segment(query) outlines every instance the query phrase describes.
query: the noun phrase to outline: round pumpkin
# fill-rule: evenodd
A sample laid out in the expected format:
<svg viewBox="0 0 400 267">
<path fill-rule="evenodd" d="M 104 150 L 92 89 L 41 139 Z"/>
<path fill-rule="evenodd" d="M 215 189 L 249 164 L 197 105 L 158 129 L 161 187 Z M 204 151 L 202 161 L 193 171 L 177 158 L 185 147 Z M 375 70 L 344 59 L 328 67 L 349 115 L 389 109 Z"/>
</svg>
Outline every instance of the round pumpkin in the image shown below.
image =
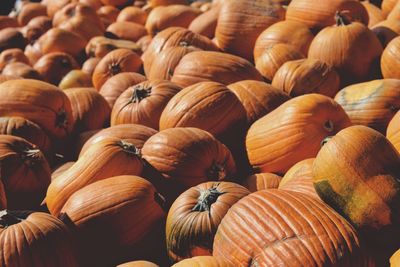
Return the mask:
<svg viewBox="0 0 400 267">
<path fill-rule="evenodd" d="M 141 49 L 139 45 L 134 42 L 127 40 L 117 40 L 108 38 L 101 36 L 96 36 L 98 37 L 93 37 L 87 44 L 85 49 L 86 53 L 87 56 L 91 57 L 95 57 L 102 58 L 108 54 L 110 52 L 117 49 L 121 49 L 122 48 L 131 50 L 136 53 L 141 53 Z"/>
<path fill-rule="evenodd" d="M 29 79 L 33 79 L 40 80 L 42 79 L 42 77 L 37 70 L 36 70 L 31 66 L 25 63 L 19 62 L 13 62 L 8 64 L 3 68 L 2 74 L 7 76 L 14 75 L 18 77 Z"/>
<path fill-rule="evenodd" d="M 70 161 L 72 162 L 67 162 L 58 167 L 54 170 L 52 171 L 51 176 L 51 180 L 53 180 L 55 179 L 70 168 L 76 162 Z"/>
<path fill-rule="evenodd" d="M 46 16 L 39 16 L 29 21 L 29 22 L 26 26 L 22 28 L 22 33 L 29 43 L 32 43 L 39 39 L 45 33 L 52 28 L 52 22 L 50 18 Z"/>
<path fill-rule="evenodd" d="M 101 0 L 101 3 L 104 5 L 118 6 L 122 6 L 126 4 L 129 1 L 127 0 Z"/>
<path fill-rule="evenodd" d="M 132 6 L 128 6 L 121 10 L 116 20 L 118 22 L 123 21 L 127 21 L 137 23 L 143 25 L 145 25 L 148 15 L 145 11 L 138 7 Z"/>
<path fill-rule="evenodd" d="M 91 75 L 86 72 L 82 70 L 72 70 L 69 72 L 63 77 L 58 86 L 61 89 L 67 89 L 81 87 L 93 87 L 91 77 Z"/>
<path fill-rule="evenodd" d="M 146 81 L 129 88 L 120 95 L 113 106 L 111 117 L 111 125 L 123 124 L 127 124 L 131 123 L 135 124 L 139 124 L 150 127 L 154 129 L 158 129 L 161 114 L 169 101 L 173 96 L 179 92 L 182 88 L 169 81 L 161 80 L 154 80 L 150 81 Z"/>
<path fill-rule="evenodd" d="M 72 116 L 71 105 L 66 95 L 56 87 L 50 84 L 36 80 L 23 79 L 21 80 L 10 80 L 0 84 L 0 116 L 20 116 L 38 124 L 51 138 L 63 138 L 70 134 L 73 128 L 73 120 Z"/>
<path fill-rule="evenodd" d="M 288 95 L 280 90 L 277 89 L 266 83 L 260 81 L 248 80 L 244 80 L 234 83 L 230 84 L 227 88 L 234 92 L 245 109 L 247 114 L 247 122 L 249 126 L 254 122 L 260 118 L 267 114 L 291 98 Z"/>
<path fill-rule="evenodd" d="M 47 10 L 46 6 L 41 4 L 42 3 L 31 3 L 27 2 L 29 3 L 24 4 L 18 14 L 17 18 L 19 25 L 24 26 L 31 20 L 36 17 L 41 16 L 46 16 L 47 14 Z"/>
<path fill-rule="evenodd" d="M 316 93 L 332 97 L 334 97 L 340 88 L 340 76 L 334 68 L 319 60 L 313 59 L 300 59 L 298 60 L 288 61 L 281 66 L 275 74 L 272 81 L 272 86 L 282 90 L 291 96 L 294 97 L 301 95 L 312 93 Z"/>
<path fill-rule="evenodd" d="M 140 156 L 139 150 L 132 144 L 117 138 L 108 138 L 94 144 L 78 159 L 74 165 L 52 182 L 48 188 L 46 198 L 46 202 L 49 210 L 53 215 L 58 216 L 62 208 L 72 194 L 84 187 L 96 181 L 119 175 L 138 175 L 142 172 L 143 166 Z"/>
<path fill-rule="evenodd" d="M 400 112 L 397 112 L 396 114 L 391 120 L 387 128 L 386 135 L 387 139 L 392 143 L 399 153 L 400 153 Z"/>
<path fill-rule="evenodd" d="M 150 35 L 146 35 L 139 39 L 136 43 L 141 49 L 143 53 L 146 51 L 149 46 L 151 42 L 153 37 Z"/>
<path fill-rule="evenodd" d="M 123 72 L 138 72 L 142 65 L 142 61 L 138 55 L 130 50 L 121 48 L 114 50 L 109 53 L 103 58 L 101 60 L 96 67 L 93 73 L 92 80 L 95 88 L 99 91 L 103 84 L 111 77 Z"/>
<path fill-rule="evenodd" d="M 384 134 L 390 121 L 400 108 L 400 81 L 396 79 L 383 79 L 381 80 L 375 80 L 363 83 L 355 84 L 351 85 L 340 90 L 335 97 L 335 101 L 341 105 L 348 115 L 353 124 L 358 125 L 364 125 L 379 131 Z"/>
<path fill-rule="evenodd" d="M 399 222 L 400 218 L 399 206 L 400 192 L 400 185 L 399 181 L 400 173 L 400 156 L 393 146 L 382 134 L 368 127 L 357 125 L 342 130 L 325 143 L 316 157 L 313 166 L 313 182 L 318 195 L 327 203 L 351 222 L 365 239 L 382 249 L 387 253 L 393 253 L 400 246 L 399 241 L 396 237 L 400 232 Z"/>
<path fill-rule="evenodd" d="M 299 266 L 365 266 L 366 258 L 359 238 L 354 228 L 342 217 L 327 205 L 320 201 L 301 193 L 273 189 L 269 189 L 253 193 L 241 199 L 230 209 L 222 220 L 215 237 L 213 247 L 214 247 L 213 256 L 217 257 L 234 266 L 290 266 L 295 263 Z"/>
<path fill-rule="evenodd" d="M 171 266 L 174 267 L 230 267 L 232 266 L 218 258 L 211 256 L 198 256 L 183 260 Z"/>
<path fill-rule="evenodd" d="M 26 64 L 30 64 L 29 61 L 29 60 L 21 49 L 17 48 L 13 48 L 5 50 L 4 51 L 0 53 L 0 70 L 3 70 L 6 65 L 10 63 L 17 62 L 25 63 Z"/>
<path fill-rule="evenodd" d="M 215 32 L 219 15 L 220 9 L 219 7 L 212 7 L 211 9 L 206 11 L 199 15 L 193 20 L 192 21 L 188 27 L 188 29 L 195 33 L 197 33 L 207 37 L 211 39 L 215 37 Z"/>
<path fill-rule="evenodd" d="M 250 192 L 254 192 L 267 189 L 274 189 L 278 188 L 280 182 L 282 178 L 282 177 L 273 173 L 256 173 L 258 174 L 254 174 L 247 177 L 242 181 L 242 185 L 247 188 Z"/>
<path fill-rule="evenodd" d="M 400 72 L 396 66 L 400 63 L 400 59 L 398 56 L 398 54 L 400 50 L 400 37 L 397 37 L 390 41 L 383 52 L 381 59 L 381 67 L 382 73 L 384 78 L 389 79 L 387 78 L 399 79 L 400 77 Z"/>
<path fill-rule="evenodd" d="M 287 101 L 274 110 L 255 122 L 247 132 L 246 141 L 247 154 L 251 164 L 257 172 L 270 172 L 283 174 L 292 166 L 296 163 L 304 159 L 315 157 L 319 150 L 322 141 L 327 137 L 351 125 L 350 119 L 340 105 L 328 97 L 317 94 L 307 94 Z"/>
<path fill-rule="evenodd" d="M 65 6 L 71 2 L 71 0 L 58 0 L 54 1 L 50 0 L 45 0 L 45 4 L 47 8 L 47 13 L 50 18 L 53 18 L 56 12 L 57 12 L 63 8 Z"/>
<path fill-rule="evenodd" d="M 362 1 L 361 4 L 363 5 L 367 12 L 369 17 L 368 27 L 370 28 L 382 21 L 385 20 L 385 16 L 383 14 L 382 10 L 377 6 L 372 3 L 368 0 L 366 1 Z"/>
<path fill-rule="evenodd" d="M 53 26 L 56 27 L 60 26 L 61 24 L 70 19 L 78 17 L 84 17 L 84 18 L 89 20 L 101 30 L 105 30 L 104 29 L 103 25 L 98 15 L 97 14 L 96 10 L 89 6 L 78 2 L 79 1 L 75 1 L 66 5 L 56 13 L 55 14 L 53 18 Z"/>
<path fill-rule="evenodd" d="M 387 20 L 393 20 L 391 21 L 399 20 L 400 18 L 400 6 L 397 1 L 397 3 L 396 4 L 388 15 L 387 18 Z"/>
<path fill-rule="evenodd" d="M 99 22 L 94 22 L 91 18 L 84 16 L 75 16 L 61 23 L 58 27 L 75 33 L 79 35 L 88 41 L 92 38 L 96 36 L 101 36 L 103 35 L 105 30 L 103 25 L 101 21 L 100 20 L 101 26 L 97 23 Z"/>
<path fill-rule="evenodd" d="M 229 182 L 209 182 L 202 183 L 189 189 L 180 195 L 174 202 L 169 210 L 166 225 L 166 241 L 169 257 L 174 261 L 180 261 L 184 259 L 197 256 L 212 255 L 212 245 L 216 231 L 221 221 L 229 209 L 239 200 L 250 193 L 247 189 L 237 184 Z"/>
<path fill-rule="evenodd" d="M 0 245 L 2 248 L 2 253 L 0 253 L 0 260 L 4 267 L 25 266 L 48 266 L 71 267 L 78 267 L 78 263 L 74 246 L 71 236 L 71 231 L 58 219 L 48 214 L 41 212 L 20 212 L 16 211 L 2 210 L 0 213 Z"/>
<path fill-rule="evenodd" d="M 21 137 L 40 148 L 41 152 L 48 153 L 51 147 L 51 142 L 48 136 L 44 132 L 37 124 L 26 119 L 21 117 L 0 117 L 0 135 L 11 135 Z"/>
<path fill-rule="evenodd" d="M 147 31 L 145 27 L 143 25 L 133 22 L 126 21 L 122 21 L 120 22 L 115 22 L 108 26 L 106 30 L 108 35 L 110 33 L 119 39 L 128 40 L 135 42 L 139 40 L 143 36 L 147 35 Z"/>
</svg>

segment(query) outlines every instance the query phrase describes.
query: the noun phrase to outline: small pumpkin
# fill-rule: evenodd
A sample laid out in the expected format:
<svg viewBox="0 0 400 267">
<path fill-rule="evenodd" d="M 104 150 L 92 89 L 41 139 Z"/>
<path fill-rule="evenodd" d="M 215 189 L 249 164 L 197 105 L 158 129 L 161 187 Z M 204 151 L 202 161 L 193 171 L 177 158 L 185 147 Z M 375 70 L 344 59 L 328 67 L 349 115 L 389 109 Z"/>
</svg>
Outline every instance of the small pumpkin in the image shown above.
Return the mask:
<svg viewBox="0 0 400 267">
<path fill-rule="evenodd" d="M 148 15 L 145 11 L 138 7 L 132 6 L 128 6 L 121 10 L 116 20 L 118 22 L 123 21 L 127 21 L 137 23 L 143 25 L 145 25 Z"/>
<path fill-rule="evenodd" d="M 44 2 L 47 8 L 47 13 L 50 18 L 53 18 L 56 12 L 57 12 L 63 8 L 65 6 L 71 2 L 71 0 L 60 0 L 54 1 L 48 0 L 44 0 Z M 42 1 L 43 3 L 43 0 Z"/>
<path fill-rule="evenodd" d="M 275 74 L 272 81 L 272 86 L 282 90 L 293 97 L 310 93 L 316 93 L 332 97 L 334 97 L 340 88 L 340 76 L 334 68 L 319 60 L 313 59 L 300 59 L 298 60 L 288 61 L 281 66 Z"/>
<path fill-rule="evenodd" d="M 399 153 L 400 153 L 400 112 L 397 112 L 396 114 L 391 120 L 387 128 L 386 135 L 387 139 L 392 143 Z"/>
<path fill-rule="evenodd" d="M 0 53 L 0 70 L 3 70 L 6 65 L 13 62 L 19 62 L 27 64 L 31 64 L 29 62 L 29 60 L 21 49 L 17 48 L 12 48 L 10 49 L 4 50 L 4 51 Z"/>
<path fill-rule="evenodd" d="M 63 77 L 58 86 L 61 89 L 65 89 L 81 87 L 93 87 L 91 77 L 91 75 L 86 72 L 82 70 L 72 70 L 69 72 Z"/>
<path fill-rule="evenodd" d="M 31 66 L 25 63 L 19 62 L 13 62 L 8 64 L 3 68 L 2 74 L 7 76 L 14 75 L 22 78 L 31 79 L 41 80 L 43 78 L 42 77 L 37 70 L 36 70 Z"/>
<path fill-rule="evenodd" d="M 396 4 L 391 11 L 387 16 L 386 19 L 389 20 L 395 21 L 400 19 L 400 6 L 397 2 Z"/>
<path fill-rule="evenodd" d="M 400 58 L 398 57 L 398 53 L 400 49 L 400 37 L 396 37 L 388 43 L 388 44 L 383 52 L 381 59 L 381 68 L 383 77 L 387 79 L 391 78 L 395 79 L 399 79 L 400 77 L 400 70 L 399 72 L 396 66 L 397 66 L 398 62 L 400 62 Z"/>
<path fill-rule="evenodd" d="M 116 40 L 108 38 L 102 36 L 98 36 L 93 38 L 87 43 L 85 50 L 87 56 L 91 57 L 95 57 L 102 58 L 108 54 L 110 52 L 114 50 L 122 48 L 131 50 L 136 53 L 141 53 L 141 47 L 137 44 L 134 42 L 127 40 Z"/>
<path fill-rule="evenodd" d="M 196 256 L 198 257 L 194 257 L 187 259 L 183 260 L 171 266 L 174 267 L 195 267 L 193 266 L 200 267 L 228 267 L 232 266 L 218 258 L 211 256 Z"/>
<path fill-rule="evenodd" d="M 254 192 L 267 189 L 274 189 L 278 188 L 280 182 L 282 178 L 282 177 L 276 174 L 272 173 L 256 173 L 258 174 L 254 174 L 247 177 L 242 181 L 242 185 L 247 188 L 250 192 Z"/>
<path fill-rule="evenodd" d="M 138 55 L 134 52 L 128 49 L 121 48 L 114 50 L 109 53 L 103 58 L 101 60 L 96 67 L 93 73 L 92 80 L 94 87 L 99 91 L 103 84 L 110 78 L 120 73 L 127 72 L 139 72 L 142 65 L 142 61 Z"/>
<path fill-rule="evenodd" d="M 39 45 L 38 42 L 36 42 L 32 45 L 27 45 L 25 48 L 24 53 L 27 57 L 28 58 L 31 65 L 34 65 L 43 55 L 43 54 Z"/>
<path fill-rule="evenodd" d="M 180 4 L 183 5 L 187 5 L 188 3 L 188 1 L 186 0 L 150 0 L 148 1 L 151 7 L 163 6 L 174 5 Z"/>
<path fill-rule="evenodd" d="M 283 174 L 296 163 L 304 159 L 315 157 L 319 150 L 321 142 L 327 137 L 351 125 L 350 119 L 345 112 L 342 107 L 330 98 L 319 94 L 307 94 L 287 101 L 274 110 L 255 122 L 250 128 L 247 133 L 246 140 L 246 146 L 247 154 L 251 164 L 256 171 L 261 172 L 270 172 Z"/>
<path fill-rule="evenodd" d="M 382 79 L 380 80 L 375 80 L 363 83 L 355 84 L 351 85 L 340 90 L 335 97 L 335 101 L 341 105 L 348 115 L 353 124 L 358 125 L 364 125 L 372 128 L 384 134 L 390 121 L 400 108 L 400 81 L 395 79 Z"/>
<path fill-rule="evenodd" d="M 41 16 L 46 16 L 47 14 L 47 10 L 46 6 L 41 4 L 42 3 L 35 3 L 29 2 L 25 4 L 24 4 L 18 14 L 17 18 L 19 25 L 23 26 L 27 25 L 29 21 L 36 17 Z"/>
<path fill-rule="evenodd" d="M 150 44 L 152 40 L 152 36 L 150 35 L 146 35 L 141 38 L 136 42 L 139 46 L 144 54 L 145 50 L 146 51 Z"/>
<path fill-rule="evenodd" d="M 143 36 L 147 35 L 147 31 L 145 27 L 143 25 L 133 22 L 126 21 L 123 21 L 119 22 L 115 22 L 108 26 L 106 30 L 106 34 L 110 34 L 118 38 L 118 39 L 129 40 L 135 42 L 139 40 Z"/>
<path fill-rule="evenodd" d="M 125 5 L 128 1 L 129 0 L 101 0 L 101 2 L 103 5 L 107 5 L 116 6 L 116 7 Z"/>
<path fill-rule="evenodd" d="M 189 30 L 207 37 L 211 39 L 215 37 L 215 33 L 217 25 L 218 18 L 220 10 L 219 7 L 214 7 L 210 9 L 199 15 L 193 20 L 192 21 L 188 27 Z"/>
</svg>

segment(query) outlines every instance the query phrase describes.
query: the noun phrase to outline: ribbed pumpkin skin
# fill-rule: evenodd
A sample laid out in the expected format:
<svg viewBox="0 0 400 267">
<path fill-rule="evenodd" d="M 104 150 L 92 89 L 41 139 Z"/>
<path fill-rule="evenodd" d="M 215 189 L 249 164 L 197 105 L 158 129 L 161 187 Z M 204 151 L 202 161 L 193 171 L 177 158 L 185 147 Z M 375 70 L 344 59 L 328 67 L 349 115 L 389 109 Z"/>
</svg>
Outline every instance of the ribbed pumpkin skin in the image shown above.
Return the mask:
<svg viewBox="0 0 400 267">
<path fill-rule="evenodd" d="M 274 189 L 257 191 L 241 199 L 230 209 L 221 222 L 214 240 L 214 250 L 213 255 L 235 266 L 350 266 L 364 266 L 365 261 L 359 239 L 356 232 L 348 222 L 327 205 L 304 194 Z"/>
<path fill-rule="evenodd" d="M 51 142 L 48 136 L 44 132 L 37 124 L 30 121 L 24 118 L 20 117 L 0 117 L 0 135 L 11 135 L 20 137 L 25 139 L 29 142 L 39 147 L 41 151 L 45 153 L 49 152 L 51 146 Z"/>
<path fill-rule="evenodd" d="M 342 89 L 335 97 L 335 101 L 341 105 L 348 115 L 353 124 L 365 125 L 374 129 L 384 134 L 390 121 L 400 108 L 400 81 L 395 79 L 383 79 L 357 84 L 351 85 Z"/>
<path fill-rule="evenodd" d="M 243 80 L 253 80 L 264 81 L 261 75 L 257 70 L 249 61 L 239 57 L 225 53 L 209 51 L 197 51 L 184 55 L 183 57 L 175 68 L 171 81 L 183 87 L 206 81 L 212 81 L 224 84 L 228 84 Z"/>
<path fill-rule="evenodd" d="M 248 157 L 253 168 L 261 172 L 285 173 L 288 169 L 296 163 L 304 159 L 315 157 L 319 150 L 322 142 L 326 137 L 336 133 L 340 130 L 351 125 L 349 118 L 341 106 L 328 97 L 316 94 L 308 94 L 291 99 L 257 121 L 251 126 L 247 134 L 246 141 L 246 146 Z"/>
<path fill-rule="evenodd" d="M 311 59 L 301 59 L 299 60 L 289 61 L 282 65 L 275 74 L 271 85 L 282 90 L 293 97 L 309 93 L 316 93 L 332 97 L 334 97 L 339 90 L 340 86 L 340 77 L 334 68 L 319 60 Z"/>
<path fill-rule="evenodd" d="M 279 185 L 282 178 L 282 177 L 273 173 L 259 173 L 249 176 L 242 181 L 242 185 L 247 188 L 250 192 L 254 192 L 267 189 L 274 189 L 278 188 Z"/>
<path fill-rule="evenodd" d="M 346 85 L 357 82 L 361 82 L 370 79 L 370 75 L 375 75 L 375 68 L 380 65 L 378 63 L 383 50 L 378 38 L 375 35 L 375 34 L 364 25 L 358 22 L 354 22 L 347 25 L 343 24 L 327 27 L 320 31 L 313 40 L 310 46 L 308 55 L 310 59 L 318 59 L 336 68 L 340 75 L 342 84 Z"/>
<path fill-rule="evenodd" d="M 161 115 L 160 120 L 160 130 L 177 127 L 196 127 L 209 132 L 218 138 L 227 134 L 229 130 L 240 125 L 245 121 L 246 115 L 244 108 L 234 93 L 222 84 L 213 82 L 201 82 L 185 88 L 175 95 L 168 103 Z"/>
<path fill-rule="evenodd" d="M 141 149 L 148 138 L 157 133 L 157 131 L 151 128 L 142 125 L 134 124 L 120 124 L 122 125 L 117 125 L 107 128 L 103 129 L 88 139 L 83 146 L 81 150 L 80 155 L 81 156 L 94 144 L 110 137 L 119 139 L 123 140 L 132 144 L 139 149 Z"/>
<path fill-rule="evenodd" d="M 157 34 L 153 39 L 143 55 L 142 58 L 144 62 L 144 70 L 146 75 L 148 75 L 150 71 L 153 62 L 160 52 L 169 47 L 180 46 L 191 46 L 199 48 L 204 50 L 219 51 L 219 49 L 211 40 L 206 37 L 199 34 L 193 32 L 187 29 L 179 27 L 171 27 L 164 30 Z"/>
<path fill-rule="evenodd" d="M 83 255 L 90 262 L 95 262 L 90 256 L 97 256 L 100 263 L 100 259 L 109 260 L 120 254 L 120 250 L 140 243 L 149 232 L 166 216 L 161 206 L 162 203 L 157 202 L 157 193 L 153 185 L 143 178 L 136 176 L 116 176 L 96 182 L 85 187 L 74 193 L 65 204 L 60 213 L 67 215 L 80 233 L 78 238 L 81 245 L 81 251 Z"/>
<path fill-rule="evenodd" d="M 99 90 L 106 81 L 113 76 L 123 72 L 138 72 L 142 64 L 142 61 L 138 55 L 134 52 L 128 49 L 121 48 L 112 51 L 107 54 L 98 64 L 95 69 L 92 77 L 92 81 L 95 88 Z"/>
<path fill-rule="evenodd" d="M 225 52 L 239 56 L 253 62 L 253 51 L 256 40 L 260 33 L 273 24 L 284 19 L 284 9 L 278 4 L 273 3 L 271 0 L 235 0 L 222 3 L 219 15 L 215 34 L 219 47 Z"/>
<path fill-rule="evenodd" d="M 270 112 L 279 106 L 291 98 L 285 93 L 275 88 L 269 84 L 260 81 L 248 80 L 244 80 L 228 85 L 229 89 L 234 92 L 245 109 L 247 114 L 247 119 L 248 125 L 250 125 L 257 120 Z"/>
<path fill-rule="evenodd" d="M 146 77 L 138 73 L 130 72 L 121 73 L 114 76 L 110 78 L 104 83 L 99 92 L 105 99 L 109 104 L 112 109 L 115 103 L 115 102 L 120 95 L 128 88 L 135 85 L 140 83 L 146 80 Z"/>
<path fill-rule="evenodd" d="M 65 94 L 67 95 L 70 100 L 74 119 L 75 131 L 79 133 L 85 131 L 100 129 L 108 123 L 111 114 L 111 110 L 105 99 L 93 88 L 80 87 L 82 88 L 73 88 L 64 90 Z"/>
<path fill-rule="evenodd" d="M 276 23 L 265 29 L 258 37 L 255 44 L 254 49 L 254 60 L 256 61 L 263 53 L 269 46 L 279 43 L 288 44 L 293 46 L 304 55 L 308 55 L 308 49 L 314 36 L 307 26 L 302 23 L 294 21 L 285 20 Z"/>
<path fill-rule="evenodd" d="M 63 138 L 72 132 L 73 126 L 73 120 L 72 116 L 71 105 L 66 95 L 56 87 L 50 84 L 36 80 L 26 79 L 21 80 L 10 80 L 0 84 L 0 116 L 20 116 L 38 124 L 50 137 Z"/>
<path fill-rule="evenodd" d="M 198 185 L 189 189 L 180 195 L 175 201 L 169 210 L 166 225 L 166 238 L 168 254 L 172 260 L 177 261 L 187 258 L 198 256 L 212 255 L 212 246 L 215 234 L 222 219 L 230 208 L 239 200 L 250 193 L 247 189 L 237 184 L 229 182 L 206 182 Z"/>
<path fill-rule="evenodd" d="M 0 261 L 4 267 L 50 267 L 54 266 L 65 267 L 75 267 L 79 266 L 78 264 L 68 228 L 58 219 L 48 214 L 40 212 L 30 213 L 26 219 L 19 216 L 16 217 L 23 220 L 19 223 L 3 228 L 3 220 L 0 224 L 0 246 L 2 249 L 0 255 Z M 15 212 L 8 212 L 12 214 Z"/>
<path fill-rule="evenodd" d="M 214 6 L 209 10 L 204 12 L 195 18 L 191 23 L 188 28 L 189 30 L 207 37 L 211 39 L 215 37 L 215 32 L 217 24 L 220 9 L 219 6 Z"/>
<path fill-rule="evenodd" d="M 133 262 L 129 262 L 122 264 L 115 266 L 117 267 L 159 267 L 159 266 L 151 262 L 145 261 L 131 261 Z"/>
<path fill-rule="evenodd" d="M 137 149 L 132 145 L 116 138 L 107 138 L 91 146 L 78 160 L 74 165 L 52 182 L 48 188 L 46 198 L 46 202 L 49 210 L 53 215 L 58 216 L 62 208 L 72 194 L 84 187 L 94 182 L 114 176 L 121 175 L 138 175 L 142 172 L 143 166 L 141 159 L 139 157 Z"/>
<path fill-rule="evenodd" d="M 400 112 L 397 112 L 390 122 L 387 128 L 386 135 L 387 139 L 392 143 L 399 153 L 400 153 Z"/>
<path fill-rule="evenodd" d="M 292 0 L 288 6 L 286 14 L 286 19 L 301 22 L 307 25 L 311 29 L 318 31 L 326 27 L 333 25 L 335 22 L 334 16 L 336 11 L 344 11 L 349 12 L 349 16 L 355 21 L 359 21 L 366 25 L 368 25 L 369 18 L 366 10 L 360 2 L 355 0 Z"/>
<path fill-rule="evenodd" d="M 387 78 L 399 79 L 400 77 L 400 71 L 398 70 L 398 66 L 400 62 L 400 56 L 399 58 L 400 48 L 400 37 L 395 38 L 389 42 L 382 54 L 381 61 L 381 68 L 383 77 L 389 79 Z"/>
<path fill-rule="evenodd" d="M 171 266 L 174 267 L 232 267 L 232 266 L 216 257 L 210 256 L 196 256 L 198 257 L 194 257 L 187 259 L 183 260 Z"/>
</svg>

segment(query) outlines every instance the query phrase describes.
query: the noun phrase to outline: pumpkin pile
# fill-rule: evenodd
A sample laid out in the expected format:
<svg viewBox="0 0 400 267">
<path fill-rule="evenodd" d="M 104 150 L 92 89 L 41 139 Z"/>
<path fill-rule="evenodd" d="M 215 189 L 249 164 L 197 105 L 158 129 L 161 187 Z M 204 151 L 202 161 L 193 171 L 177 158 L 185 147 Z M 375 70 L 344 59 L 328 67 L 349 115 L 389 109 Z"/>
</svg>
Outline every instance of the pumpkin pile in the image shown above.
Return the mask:
<svg viewBox="0 0 400 267">
<path fill-rule="evenodd" d="M 0 266 L 7 267 L 158 267 L 193 267 L 290 266 L 373 267 L 400 266 L 400 1 L 314 0 L 54 0 L 30 1 L 17 1 L 9 14 L 0 16 Z"/>
</svg>

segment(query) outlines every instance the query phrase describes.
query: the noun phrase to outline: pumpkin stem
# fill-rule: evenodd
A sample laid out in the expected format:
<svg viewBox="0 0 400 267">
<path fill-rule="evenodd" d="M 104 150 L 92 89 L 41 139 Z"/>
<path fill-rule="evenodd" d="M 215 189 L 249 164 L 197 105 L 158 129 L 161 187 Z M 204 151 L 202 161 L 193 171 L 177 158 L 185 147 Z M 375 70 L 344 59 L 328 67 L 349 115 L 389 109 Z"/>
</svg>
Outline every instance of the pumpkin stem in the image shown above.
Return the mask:
<svg viewBox="0 0 400 267">
<path fill-rule="evenodd" d="M 132 144 L 123 140 L 120 140 L 119 143 L 120 146 L 126 153 L 131 154 L 136 156 L 141 157 L 141 153 L 140 149 L 139 149 Z"/>
<path fill-rule="evenodd" d="M 143 86 L 135 86 L 133 89 L 133 94 L 130 100 L 130 103 L 138 103 L 142 100 L 149 96 L 150 96 L 152 87 L 146 88 L 141 87 Z"/>
<path fill-rule="evenodd" d="M 349 12 L 347 11 L 336 11 L 335 16 L 336 25 L 339 26 L 345 26 L 351 24 L 351 20 L 344 14 Z"/>
<path fill-rule="evenodd" d="M 220 180 L 224 179 L 227 175 L 225 167 L 225 162 L 221 164 L 214 162 L 208 172 L 207 178 L 208 176 L 209 180 Z"/>
<path fill-rule="evenodd" d="M 324 125 L 324 129 L 328 131 L 329 132 L 333 132 L 334 128 L 334 125 L 332 121 L 331 120 L 327 120 Z"/>
<path fill-rule="evenodd" d="M 323 146 L 328 142 L 329 142 L 330 139 L 332 139 L 332 136 L 327 136 L 329 137 L 324 138 L 321 142 L 320 146 L 322 147 Z"/>
<path fill-rule="evenodd" d="M 188 47 L 189 46 L 189 42 L 185 41 L 181 41 L 179 44 L 179 46 L 184 47 Z"/>
<path fill-rule="evenodd" d="M 17 224 L 21 222 L 27 218 L 31 213 L 34 213 L 31 211 L 12 211 L 5 209 L 7 210 L 1 210 L 0 213 L 0 227 L 2 228 L 6 228 L 15 224 Z"/>
<path fill-rule="evenodd" d="M 206 211 L 210 211 L 211 207 L 211 205 L 217 201 L 218 197 L 224 193 L 219 191 L 217 188 L 218 185 L 215 186 L 209 189 L 203 190 L 200 191 L 200 196 L 198 197 L 198 201 L 196 204 L 192 209 L 192 211 L 202 212 Z"/>
<path fill-rule="evenodd" d="M 56 127 L 64 129 L 67 129 L 68 123 L 67 115 L 65 110 L 63 109 L 61 109 L 56 115 Z"/>
<path fill-rule="evenodd" d="M 34 166 L 38 161 L 42 160 L 43 156 L 43 155 L 40 150 L 25 143 L 18 143 L 15 145 L 15 149 L 20 156 L 22 161 L 26 164 L 30 166 Z"/>
<path fill-rule="evenodd" d="M 118 63 L 114 63 L 110 65 L 109 68 L 110 73 L 111 71 L 112 76 L 113 76 L 121 72 L 121 68 L 119 64 Z"/>
</svg>

